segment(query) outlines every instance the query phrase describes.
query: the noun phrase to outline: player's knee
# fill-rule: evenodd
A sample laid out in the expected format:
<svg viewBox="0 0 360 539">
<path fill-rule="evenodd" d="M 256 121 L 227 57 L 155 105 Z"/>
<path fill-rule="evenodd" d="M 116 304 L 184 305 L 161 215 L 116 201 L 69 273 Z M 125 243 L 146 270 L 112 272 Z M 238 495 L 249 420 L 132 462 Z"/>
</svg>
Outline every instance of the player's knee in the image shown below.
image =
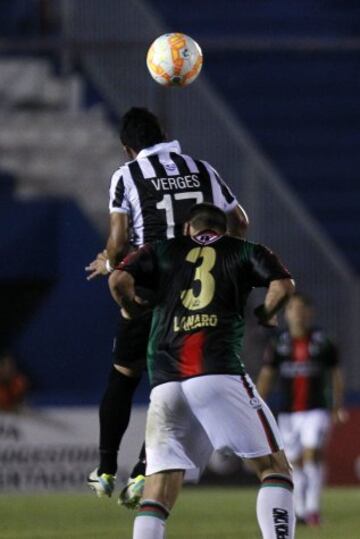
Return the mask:
<svg viewBox="0 0 360 539">
<path fill-rule="evenodd" d="M 284 452 L 281 459 L 277 460 L 274 466 L 274 473 L 280 473 L 280 474 L 288 476 L 290 478 L 292 478 L 292 471 L 293 469 L 291 464 L 288 460 Z"/>
<path fill-rule="evenodd" d="M 170 509 L 164 504 L 156 499 L 144 499 L 140 502 L 138 511 L 136 516 L 149 516 L 157 518 L 163 521 L 167 520 L 170 514 Z"/>
<path fill-rule="evenodd" d="M 320 462 L 323 458 L 323 452 L 321 448 L 305 448 L 303 452 L 303 461 L 306 462 Z"/>
<path fill-rule="evenodd" d="M 126 367 L 118 364 L 114 364 L 113 366 L 113 370 L 117 373 L 121 375 L 125 376 L 129 378 L 137 378 L 141 376 L 144 369 L 144 364 L 143 360 L 138 362 L 134 362 L 133 366 L 131 367 Z"/>
<path fill-rule="evenodd" d="M 146 477 L 143 495 L 143 500 L 154 500 L 160 503 L 170 511 L 174 505 L 181 489 L 184 474 L 184 470 L 170 470 L 168 471 L 155 473 Z"/>
<path fill-rule="evenodd" d="M 292 478 L 292 467 L 287 458 L 283 450 L 278 452 L 267 455 L 266 456 L 253 459 L 251 459 L 253 467 L 258 476 L 261 481 L 267 476 L 273 474 L 280 474 L 287 477 Z"/>
</svg>

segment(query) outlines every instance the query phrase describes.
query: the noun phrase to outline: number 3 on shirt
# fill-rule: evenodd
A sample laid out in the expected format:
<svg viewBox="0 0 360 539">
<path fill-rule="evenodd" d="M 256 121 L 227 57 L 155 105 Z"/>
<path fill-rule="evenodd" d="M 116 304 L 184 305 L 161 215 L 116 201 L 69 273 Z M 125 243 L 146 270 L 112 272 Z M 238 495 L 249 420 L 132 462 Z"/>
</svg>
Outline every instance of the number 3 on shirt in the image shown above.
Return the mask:
<svg viewBox="0 0 360 539">
<path fill-rule="evenodd" d="M 194 281 L 200 281 L 200 293 L 195 297 L 193 288 L 181 291 L 181 299 L 184 306 L 190 310 L 196 310 L 204 308 L 211 303 L 215 293 L 215 279 L 211 273 L 216 261 L 216 251 L 211 247 L 198 247 L 190 250 L 186 258 L 187 261 L 194 264 L 198 262 L 199 258 L 203 258 L 201 264 L 197 267 L 195 272 Z"/>
</svg>

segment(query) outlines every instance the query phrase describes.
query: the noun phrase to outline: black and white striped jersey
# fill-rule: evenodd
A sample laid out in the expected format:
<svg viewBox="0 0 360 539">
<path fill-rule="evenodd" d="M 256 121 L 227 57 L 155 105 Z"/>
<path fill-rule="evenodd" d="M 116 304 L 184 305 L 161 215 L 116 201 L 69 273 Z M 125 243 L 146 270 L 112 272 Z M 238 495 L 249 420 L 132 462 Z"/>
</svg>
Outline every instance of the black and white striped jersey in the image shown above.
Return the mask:
<svg viewBox="0 0 360 539">
<path fill-rule="evenodd" d="M 191 207 L 196 203 L 207 202 L 215 204 L 226 212 L 231 211 L 238 204 L 236 198 L 211 165 L 205 161 L 196 160 L 189 156 L 181 154 L 181 149 L 177 140 L 158 144 L 149 148 L 144 149 L 138 154 L 136 159 L 120 167 L 113 175 L 111 180 L 109 208 L 111 212 L 127 213 L 132 230 L 132 245 L 139 246 L 152 241 L 175 237 L 182 234 L 182 226 Z"/>
</svg>

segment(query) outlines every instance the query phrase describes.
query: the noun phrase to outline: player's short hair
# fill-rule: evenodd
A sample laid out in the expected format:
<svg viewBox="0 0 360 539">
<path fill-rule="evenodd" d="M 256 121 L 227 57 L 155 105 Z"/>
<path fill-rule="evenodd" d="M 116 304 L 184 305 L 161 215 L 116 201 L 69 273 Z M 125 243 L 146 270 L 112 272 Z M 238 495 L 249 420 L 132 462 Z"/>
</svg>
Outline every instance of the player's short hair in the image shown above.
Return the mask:
<svg viewBox="0 0 360 539">
<path fill-rule="evenodd" d="M 151 112 L 145 108 L 133 107 L 126 112 L 122 118 L 120 128 L 120 137 L 122 144 L 138 152 L 145 148 L 150 147 L 165 140 L 165 136 L 158 118 Z"/>
<path fill-rule="evenodd" d="M 301 292 L 295 292 L 295 293 L 291 295 L 289 302 L 296 299 L 300 300 L 303 304 L 305 306 L 309 308 L 313 308 L 314 306 L 314 304 L 310 297 L 305 294 Z"/>
<path fill-rule="evenodd" d="M 227 218 L 225 213 L 218 207 L 212 204 L 208 203 L 201 203 L 193 206 L 189 212 L 187 220 L 194 228 L 199 229 L 215 229 L 221 233 L 225 233 L 227 229 Z"/>
</svg>

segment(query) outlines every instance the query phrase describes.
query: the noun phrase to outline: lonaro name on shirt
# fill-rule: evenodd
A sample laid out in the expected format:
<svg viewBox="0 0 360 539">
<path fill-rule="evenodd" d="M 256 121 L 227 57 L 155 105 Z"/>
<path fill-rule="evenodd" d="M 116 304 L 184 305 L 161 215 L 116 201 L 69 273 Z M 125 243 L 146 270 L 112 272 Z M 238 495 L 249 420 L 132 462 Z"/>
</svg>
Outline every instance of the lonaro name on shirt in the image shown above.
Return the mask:
<svg viewBox="0 0 360 539">
<path fill-rule="evenodd" d="M 197 328 L 204 327 L 214 327 L 218 325 L 218 318 L 216 314 L 198 314 L 194 315 L 185 316 L 181 317 L 175 316 L 173 322 L 173 328 L 174 332 L 185 331 L 189 331 Z"/>
</svg>

